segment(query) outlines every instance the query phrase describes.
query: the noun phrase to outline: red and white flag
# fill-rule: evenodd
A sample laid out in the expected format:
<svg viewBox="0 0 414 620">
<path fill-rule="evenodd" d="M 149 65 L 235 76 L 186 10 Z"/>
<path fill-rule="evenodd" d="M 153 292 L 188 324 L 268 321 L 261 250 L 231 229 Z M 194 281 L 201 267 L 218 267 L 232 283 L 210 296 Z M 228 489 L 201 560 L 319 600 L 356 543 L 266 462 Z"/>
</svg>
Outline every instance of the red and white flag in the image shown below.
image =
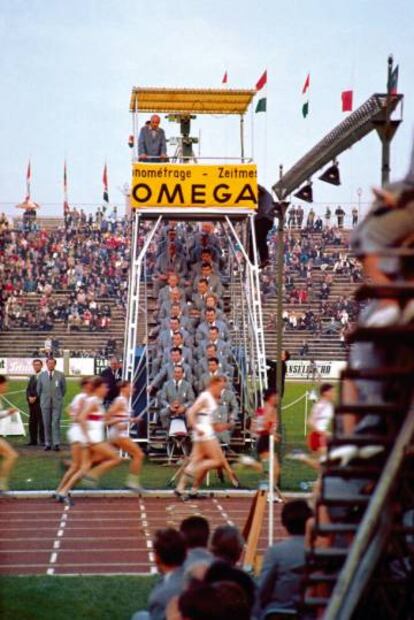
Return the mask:
<svg viewBox="0 0 414 620">
<path fill-rule="evenodd" d="M 66 215 L 69 211 L 68 195 L 67 182 L 67 167 L 66 160 L 64 161 L 63 182 L 63 192 L 64 196 L 63 207 L 64 215 Z"/>
<path fill-rule="evenodd" d="M 29 159 L 26 176 L 26 196 L 25 200 L 27 201 L 30 199 L 31 195 L 31 163 L 30 159 Z"/>
<path fill-rule="evenodd" d="M 103 185 L 103 198 L 104 202 L 109 203 L 108 183 L 107 167 L 107 163 L 105 161 L 105 164 L 103 172 L 103 179 L 102 177 Z"/>
<path fill-rule="evenodd" d="M 267 70 L 265 70 L 257 82 L 255 87 L 257 91 L 261 90 L 267 83 Z"/>
<path fill-rule="evenodd" d="M 302 94 L 304 94 L 306 93 L 310 86 L 310 73 L 308 73 L 302 89 Z"/>
</svg>

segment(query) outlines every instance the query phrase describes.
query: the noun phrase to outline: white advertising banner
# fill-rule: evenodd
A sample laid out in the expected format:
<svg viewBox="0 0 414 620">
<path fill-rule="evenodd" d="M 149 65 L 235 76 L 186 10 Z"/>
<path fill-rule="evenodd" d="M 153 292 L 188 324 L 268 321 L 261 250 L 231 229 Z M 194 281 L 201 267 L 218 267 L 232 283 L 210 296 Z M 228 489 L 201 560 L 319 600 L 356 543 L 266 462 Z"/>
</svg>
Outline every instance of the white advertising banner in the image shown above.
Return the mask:
<svg viewBox="0 0 414 620">
<path fill-rule="evenodd" d="M 69 367 L 69 372 L 70 376 L 90 376 L 94 375 L 94 366 L 95 358 L 70 358 Z"/>
<path fill-rule="evenodd" d="M 33 373 L 32 361 L 37 358 L 0 358 L 0 374 L 11 376 L 27 376 Z M 69 365 L 69 376 L 79 376 L 94 375 L 94 358 L 70 358 Z M 64 368 L 64 358 L 56 358 L 56 369 L 63 372 Z M 45 358 L 40 358 L 44 363 L 44 369 L 45 367 Z"/>
<path fill-rule="evenodd" d="M 287 364 L 287 372 L 286 379 L 291 380 L 318 380 L 339 379 L 341 371 L 346 367 L 346 361 L 330 360 L 317 360 L 313 363 L 308 360 L 289 360 Z"/>
</svg>

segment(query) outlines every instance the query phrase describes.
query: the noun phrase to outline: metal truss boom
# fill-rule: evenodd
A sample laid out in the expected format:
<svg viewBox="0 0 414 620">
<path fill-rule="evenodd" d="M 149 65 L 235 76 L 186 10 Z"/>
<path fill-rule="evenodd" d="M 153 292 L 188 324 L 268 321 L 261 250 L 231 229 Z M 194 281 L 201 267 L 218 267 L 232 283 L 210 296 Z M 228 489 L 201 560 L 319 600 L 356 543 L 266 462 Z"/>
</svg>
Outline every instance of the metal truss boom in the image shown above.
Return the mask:
<svg viewBox="0 0 414 620">
<path fill-rule="evenodd" d="M 283 200 L 316 172 L 332 161 L 343 152 L 374 130 L 379 132 L 387 125 L 389 134 L 387 139 L 391 140 L 393 134 L 401 120 L 390 121 L 389 117 L 403 99 L 402 93 L 390 96 L 386 94 L 373 94 L 358 108 L 324 137 L 304 156 L 295 163 L 272 187 L 279 200 Z"/>
</svg>

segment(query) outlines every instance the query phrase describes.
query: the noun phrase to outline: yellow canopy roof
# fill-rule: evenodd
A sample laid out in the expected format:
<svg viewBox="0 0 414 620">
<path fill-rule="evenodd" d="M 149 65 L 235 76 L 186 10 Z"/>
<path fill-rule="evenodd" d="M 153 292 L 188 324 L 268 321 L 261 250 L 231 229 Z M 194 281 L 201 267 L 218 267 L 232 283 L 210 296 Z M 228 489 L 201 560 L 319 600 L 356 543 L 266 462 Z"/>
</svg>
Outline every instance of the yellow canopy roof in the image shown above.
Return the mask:
<svg viewBox="0 0 414 620">
<path fill-rule="evenodd" d="M 181 89 L 159 88 L 144 88 L 134 87 L 131 94 L 130 107 L 131 112 L 140 111 L 144 112 L 180 114 L 244 114 L 256 92 L 255 90 L 206 89 Z"/>
</svg>

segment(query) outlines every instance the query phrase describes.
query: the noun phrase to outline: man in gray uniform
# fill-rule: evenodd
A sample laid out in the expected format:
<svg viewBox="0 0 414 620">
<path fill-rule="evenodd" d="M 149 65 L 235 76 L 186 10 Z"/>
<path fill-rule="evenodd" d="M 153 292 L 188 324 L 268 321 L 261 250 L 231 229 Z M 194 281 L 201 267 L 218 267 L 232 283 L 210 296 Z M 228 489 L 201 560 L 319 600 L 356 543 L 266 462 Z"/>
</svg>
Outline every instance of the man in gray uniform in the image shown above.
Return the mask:
<svg viewBox="0 0 414 620">
<path fill-rule="evenodd" d="M 178 348 L 181 350 L 182 358 L 183 362 L 187 364 L 192 367 L 194 362 L 193 357 L 193 352 L 191 348 L 184 345 L 183 335 L 178 331 L 173 334 L 172 338 L 171 347 L 167 348 L 162 351 L 157 351 L 156 353 L 157 357 L 154 359 L 152 368 L 155 375 L 158 372 L 163 364 L 167 364 L 170 360 L 171 348 Z"/>
<path fill-rule="evenodd" d="M 196 351 L 196 355 L 198 359 L 202 359 L 207 353 L 207 346 L 210 344 L 214 344 L 218 353 L 218 357 L 224 360 L 229 360 L 231 357 L 231 350 L 229 344 L 225 341 L 220 339 L 218 330 L 216 326 L 214 326 L 209 328 L 208 333 L 208 341 L 202 341 L 198 346 Z"/>
<path fill-rule="evenodd" d="M 62 372 L 55 370 L 56 362 L 53 358 L 49 358 L 46 363 L 47 369 L 40 374 L 37 383 L 37 391 L 40 401 L 44 428 L 45 444 L 45 451 L 51 450 L 52 444 L 55 451 L 60 451 L 60 422 L 62 413 L 64 396 L 66 392 L 66 382 L 64 374 Z"/>
<path fill-rule="evenodd" d="M 187 364 L 183 362 L 181 350 L 178 348 L 172 348 L 170 354 L 170 361 L 164 365 L 152 380 L 148 388 L 148 392 L 151 393 L 155 387 L 159 389 L 165 381 L 172 379 L 174 375 L 174 368 L 179 365 L 183 367 L 185 379 L 191 383 L 193 379 L 191 367 Z"/>
<path fill-rule="evenodd" d="M 207 360 L 208 368 L 206 373 L 201 374 L 198 383 L 198 388 L 199 392 L 206 390 L 208 386 L 211 379 L 216 376 L 225 376 L 223 369 L 219 363 L 219 359 L 212 357 Z"/>
<path fill-rule="evenodd" d="M 228 340 L 229 336 L 229 332 L 227 326 L 223 321 L 217 320 L 217 314 L 215 309 L 207 307 L 205 311 L 205 318 L 200 323 L 197 329 L 195 338 L 196 342 L 200 344 L 202 341 L 206 341 L 208 339 L 209 329 L 212 327 L 217 327 L 219 335 L 222 340 Z"/>
<path fill-rule="evenodd" d="M 230 439 L 233 428 L 237 421 L 239 414 L 239 409 L 237 399 L 235 394 L 226 383 L 226 387 L 222 390 L 216 414 L 216 422 L 222 423 L 231 424 L 232 428 L 217 434 L 217 436 L 221 444 L 228 446 L 230 443 Z"/>
<path fill-rule="evenodd" d="M 178 274 L 174 272 L 170 272 L 167 277 L 167 286 L 163 287 L 160 292 L 158 298 L 160 307 L 164 302 L 169 301 L 172 293 L 176 291 L 180 291 L 183 296 L 184 292 L 179 286 L 180 279 Z"/>
<path fill-rule="evenodd" d="M 222 297 L 224 293 L 224 289 L 219 276 L 213 270 L 211 264 L 207 263 L 202 263 L 201 268 L 200 275 L 195 278 L 193 284 L 193 290 L 196 291 L 198 290 L 198 284 L 199 280 L 203 279 L 207 280 L 209 293 L 210 292 L 214 293 L 218 298 Z M 189 296 L 191 296 L 191 291 L 189 291 Z"/>
<path fill-rule="evenodd" d="M 218 359 L 220 373 L 225 375 L 231 380 L 233 379 L 234 369 L 222 356 L 218 353 L 216 345 L 211 343 L 206 346 L 206 351 L 205 349 L 206 356 L 199 360 L 195 366 L 195 375 L 199 381 L 202 375 L 209 372 L 208 364 L 210 359 Z"/>
<path fill-rule="evenodd" d="M 150 118 L 150 123 L 145 125 L 141 128 L 138 140 L 138 148 L 139 160 L 147 163 L 151 163 L 163 161 L 167 161 L 167 148 L 165 134 L 164 130 L 160 128 L 160 117 L 155 114 Z"/>
<path fill-rule="evenodd" d="M 170 318 L 169 324 L 169 328 L 165 328 L 160 331 L 157 341 L 159 346 L 162 350 L 171 347 L 172 344 L 173 334 L 178 331 L 182 332 L 183 337 L 183 341 L 185 345 L 191 347 L 192 345 L 192 338 L 190 334 L 187 330 L 182 327 L 180 318 L 174 316 Z"/>
<path fill-rule="evenodd" d="M 174 369 L 173 378 L 165 383 L 158 395 L 160 406 L 160 418 L 161 424 L 164 429 L 168 429 L 172 417 L 185 416 L 186 409 L 194 402 L 195 398 L 194 392 L 190 383 L 184 379 L 184 371 L 182 366 L 178 365 Z"/>
</svg>

